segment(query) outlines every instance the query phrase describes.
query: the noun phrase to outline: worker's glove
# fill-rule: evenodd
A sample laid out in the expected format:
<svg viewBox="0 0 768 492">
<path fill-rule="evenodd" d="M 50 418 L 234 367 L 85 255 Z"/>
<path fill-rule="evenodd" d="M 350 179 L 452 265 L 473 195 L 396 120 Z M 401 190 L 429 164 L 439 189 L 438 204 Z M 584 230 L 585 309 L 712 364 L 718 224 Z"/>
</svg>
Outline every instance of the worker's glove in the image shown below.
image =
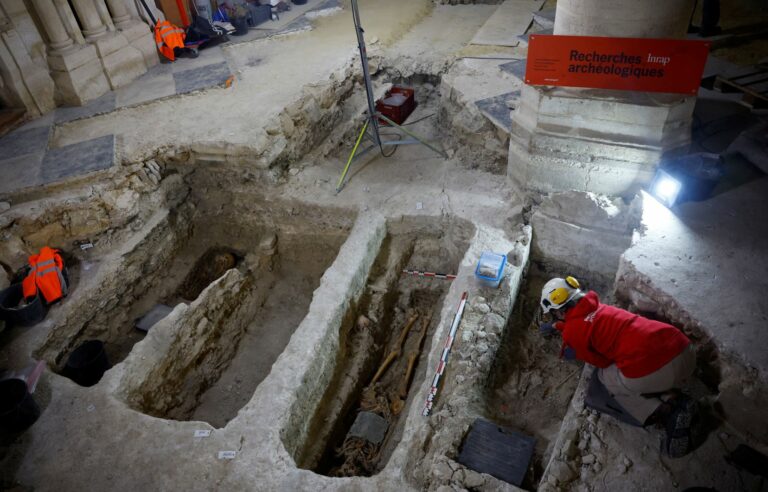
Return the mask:
<svg viewBox="0 0 768 492">
<path fill-rule="evenodd" d="M 566 347 L 563 352 L 563 358 L 567 361 L 575 361 L 576 359 L 576 353 L 574 349 L 570 347 Z"/>
<path fill-rule="evenodd" d="M 539 326 L 539 331 L 540 335 L 547 337 L 555 335 L 559 332 L 558 331 L 554 326 L 552 323 L 544 323 Z"/>
</svg>

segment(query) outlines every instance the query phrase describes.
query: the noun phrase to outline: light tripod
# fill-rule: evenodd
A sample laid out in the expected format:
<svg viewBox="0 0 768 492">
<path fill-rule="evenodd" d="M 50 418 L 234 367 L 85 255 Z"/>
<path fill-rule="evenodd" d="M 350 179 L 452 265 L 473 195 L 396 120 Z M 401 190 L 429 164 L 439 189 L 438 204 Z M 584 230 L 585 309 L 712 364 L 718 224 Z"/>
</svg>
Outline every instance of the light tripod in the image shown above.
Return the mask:
<svg viewBox="0 0 768 492">
<path fill-rule="evenodd" d="M 351 4 L 361 61 L 368 106 L 367 117 L 358 137 L 341 176 L 337 184 L 336 193 L 340 192 L 346 184 L 345 179 L 352 162 L 372 150 L 378 148 L 385 157 L 384 147 L 396 147 L 401 145 L 422 144 L 447 159 L 447 157 L 443 150 L 402 126 L 397 124 L 376 110 L 363 29 L 361 24 L 357 0 L 352 0 Z M 380 132 L 380 121 L 384 121 L 393 129 L 410 138 L 394 140 L 382 140 Z M 370 146 L 358 151 L 364 137 L 370 142 Z"/>
</svg>

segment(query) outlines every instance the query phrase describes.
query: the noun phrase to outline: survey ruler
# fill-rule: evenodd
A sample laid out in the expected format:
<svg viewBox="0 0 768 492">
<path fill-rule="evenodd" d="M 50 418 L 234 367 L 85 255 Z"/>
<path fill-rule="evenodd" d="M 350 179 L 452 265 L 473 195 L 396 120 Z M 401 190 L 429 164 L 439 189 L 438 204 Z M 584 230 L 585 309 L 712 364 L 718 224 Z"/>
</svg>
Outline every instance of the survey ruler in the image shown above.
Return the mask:
<svg viewBox="0 0 768 492">
<path fill-rule="evenodd" d="M 432 410 L 435 398 L 437 394 L 441 378 L 443 376 L 450 352 L 456 336 L 457 330 L 461 320 L 468 296 L 466 290 L 462 295 L 458 309 L 453 321 L 450 332 L 447 339 L 442 352 L 431 387 L 422 412 L 422 416 L 429 416 Z"/>
<path fill-rule="evenodd" d="M 401 274 L 404 274 L 422 277 L 434 278 L 448 280 L 454 280 L 456 277 L 456 275 L 431 272 L 404 269 Z"/>
</svg>

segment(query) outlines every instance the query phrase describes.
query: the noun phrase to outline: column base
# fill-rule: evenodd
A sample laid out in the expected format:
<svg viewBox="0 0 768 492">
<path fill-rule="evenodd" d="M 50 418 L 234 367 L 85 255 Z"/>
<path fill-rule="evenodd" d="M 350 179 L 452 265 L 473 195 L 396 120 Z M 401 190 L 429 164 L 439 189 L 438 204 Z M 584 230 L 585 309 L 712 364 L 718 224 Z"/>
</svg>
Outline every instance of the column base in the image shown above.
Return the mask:
<svg viewBox="0 0 768 492">
<path fill-rule="evenodd" d="M 133 21 L 124 27 L 121 27 L 121 32 L 126 38 L 129 44 L 140 51 L 143 55 L 146 66 L 150 68 L 160 63 L 156 45 L 154 40 L 154 36 L 148 26 L 142 22 L 137 21 Z"/>
<path fill-rule="evenodd" d="M 543 192 L 574 190 L 628 196 L 650 183 L 663 156 L 674 155 L 686 151 L 690 143 L 691 117 L 696 99 L 666 94 L 624 93 L 609 91 L 551 88 L 537 88 L 524 85 L 520 103 L 513 117 L 507 174 L 520 189 Z"/>
<path fill-rule="evenodd" d="M 533 153 L 514 140 L 510 140 L 507 174 L 513 183 L 520 191 L 532 191 L 545 193 L 570 190 L 599 193 L 614 196 L 631 196 L 651 182 L 662 153 L 658 152 L 649 154 L 646 162 L 633 162 L 614 159 L 596 159 L 592 156 L 584 156 L 583 160 L 571 158 L 561 158 Z M 621 146 L 616 146 L 617 154 L 622 152 Z"/>
<path fill-rule="evenodd" d="M 98 54 L 102 61 L 105 73 L 112 89 L 116 89 L 129 83 L 145 73 L 147 69 L 142 53 L 138 50 L 130 45 L 123 34 L 117 33 L 98 40 L 94 44 Z"/>
<path fill-rule="evenodd" d="M 79 106 L 99 97 L 109 91 L 110 87 L 95 48 L 93 45 L 85 45 L 80 49 L 56 56 L 49 56 L 48 60 L 51 71 L 51 76 L 55 82 L 57 103 L 65 105 Z"/>
</svg>

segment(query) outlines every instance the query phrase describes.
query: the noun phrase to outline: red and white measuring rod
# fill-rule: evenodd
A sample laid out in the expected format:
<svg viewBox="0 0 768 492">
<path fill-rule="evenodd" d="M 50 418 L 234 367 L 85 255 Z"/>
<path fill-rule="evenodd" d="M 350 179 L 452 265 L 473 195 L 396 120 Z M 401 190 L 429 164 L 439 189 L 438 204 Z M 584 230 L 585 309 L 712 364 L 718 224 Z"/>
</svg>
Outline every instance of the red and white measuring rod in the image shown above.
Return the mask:
<svg viewBox="0 0 768 492">
<path fill-rule="evenodd" d="M 441 378 L 445 370 L 447 362 L 463 313 L 467 300 L 468 295 L 466 291 L 462 295 L 458 309 L 453 321 L 449 335 L 444 346 L 442 354 L 436 370 L 436 373 L 422 412 L 423 417 L 429 416 L 433 407 L 434 400 L 436 396 Z"/>
<path fill-rule="evenodd" d="M 424 277 L 434 278 L 448 280 L 454 280 L 456 277 L 456 275 L 431 272 L 420 271 L 414 270 L 408 270 L 406 269 L 401 271 L 403 272 L 401 273 L 415 276 Z"/>
</svg>

